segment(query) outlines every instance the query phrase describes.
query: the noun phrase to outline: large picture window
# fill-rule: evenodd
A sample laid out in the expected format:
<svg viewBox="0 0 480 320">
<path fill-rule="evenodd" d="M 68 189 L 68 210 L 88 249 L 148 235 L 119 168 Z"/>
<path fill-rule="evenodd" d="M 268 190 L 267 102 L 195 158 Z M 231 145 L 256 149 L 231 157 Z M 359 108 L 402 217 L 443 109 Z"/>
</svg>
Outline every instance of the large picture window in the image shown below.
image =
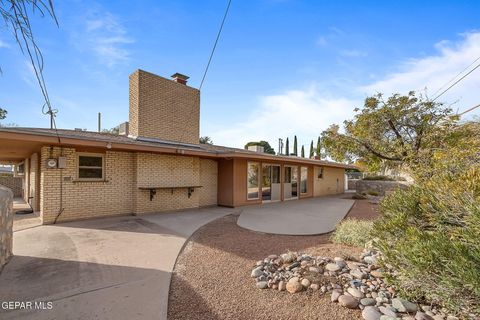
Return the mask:
<svg viewBox="0 0 480 320">
<path fill-rule="evenodd" d="M 78 154 L 78 178 L 82 180 L 104 180 L 104 156 L 101 154 Z"/>
<path fill-rule="evenodd" d="M 308 191 L 308 167 L 301 167 L 301 174 L 300 189 L 300 193 L 303 194 L 307 193 Z"/>
<path fill-rule="evenodd" d="M 259 199 L 259 163 L 255 162 L 248 162 L 247 177 L 247 198 L 248 200 Z"/>
</svg>

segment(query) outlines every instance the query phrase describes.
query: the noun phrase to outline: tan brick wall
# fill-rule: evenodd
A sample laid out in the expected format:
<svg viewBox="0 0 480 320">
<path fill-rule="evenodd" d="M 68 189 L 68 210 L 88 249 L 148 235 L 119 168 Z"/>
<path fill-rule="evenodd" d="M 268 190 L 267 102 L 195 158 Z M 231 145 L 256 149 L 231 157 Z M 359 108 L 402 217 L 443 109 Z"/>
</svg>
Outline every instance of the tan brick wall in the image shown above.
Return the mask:
<svg viewBox="0 0 480 320">
<path fill-rule="evenodd" d="M 64 210 L 57 221 L 65 221 L 113 215 L 121 215 L 133 213 L 134 195 L 134 179 L 135 173 L 133 153 L 106 151 L 105 156 L 105 182 L 92 182 L 78 181 L 77 164 L 77 154 L 75 149 L 63 148 L 63 154 L 67 159 L 67 169 L 47 169 L 46 160 L 51 157 L 58 158 L 62 153 L 60 148 L 54 148 L 50 154 L 50 147 L 43 147 L 41 153 L 41 201 L 40 205 L 44 224 L 52 223 L 59 212 L 61 206 Z"/>
<path fill-rule="evenodd" d="M 345 169 L 341 168 L 323 167 L 323 179 L 318 179 L 318 174 L 321 167 L 315 167 L 314 174 L 314 196 L 329 195 L 329 194 L 344 193 Z M 338 178 L 338 184 L 336 183 Z"/>
<path fill-rule="evenodd" d="M 198 144 L 199 138 L 200 94 L 197 89 L 187 86 L 141 70 L 136 70 L 130 77 L 130 85 L 129 92 L 130 96 L 129 131 L 130 135 L 189 143 Z"/>
<path fill-rule="evenodd" d="M 144 153 L 136 153 L 137 187 L 163 187 L 196 186 L 200 185 L 200 159 L 196 157 L 175 156 Z M 150 201 L 148 190 L 141 190 L 139 188 L 136 192 L 136 206 L 135 213 L 138 214 L 199 207 L 199 194 L 198 189 L 193 192 L 190 198 L 188 198 L 187 189 L 183 188 L 178 189 L 174 189 L 157 189 L 154 198 Z"/>
<path fill-rule="evenodd" d="M 16 197 L 21 197 L 22 195 L 22 177 L 15 177 L 12 175 L 7 175 L 1 176 L 0 174 L 0 185 L 2 185 L 8 188 L 13 192 L 15 198 Z"/>
<path fill-rule="evenodd" d="M 200 159 L 200 185 L 203 187 L 194 192 L 199 192 L 199 206 L 206 206 L 217 205 L 217 192 L 218 170 L 218 165 L 217 161 L 208 159 Z"/>
<path fill-rule="evenodd" d="M 78 181 L 77 164 L 77 151 L 72 148 L 63 148 L 63 152 L 58 148 L 43 147 L 41 152 L 40 197 L 40 206 L 44 224 L 53 223 L 60 207 L 65 208 L 58 221 L 65 221 L 115 215 L 140 214 L 192 208 L 216 204 L 217 194 L 217 165 L 216 161 L 194 157 L 108 151 L 104 152 L 105 162 L 105 181 L 99 182 Z M 196 189 L 189 198 L 186 188 L 174 189 L 159 189 L 151 202 L 149 198 L 149 191 L 139 189 L 139 187 L 155 187 L 200 186 L 205 187 Z M 46 160 L 51 157 L 57 158 L 62 154 L 67 158 L 67 167 L 63 169 L 47 169 Z"/>
<path fill-rule="evenodd" d="M 28 195 L 28 197 L 33 197 L 30 201 L 32 208 L 36 211 L 40 210 L 39 209 L 39 202 L 38 177 L 38 165 L 39 157 L 37 153 L 33 153 L 35 154 L 32 154 L 29 160 L 29 170 L 28 174 L 29 178 Z"/>
</svg>

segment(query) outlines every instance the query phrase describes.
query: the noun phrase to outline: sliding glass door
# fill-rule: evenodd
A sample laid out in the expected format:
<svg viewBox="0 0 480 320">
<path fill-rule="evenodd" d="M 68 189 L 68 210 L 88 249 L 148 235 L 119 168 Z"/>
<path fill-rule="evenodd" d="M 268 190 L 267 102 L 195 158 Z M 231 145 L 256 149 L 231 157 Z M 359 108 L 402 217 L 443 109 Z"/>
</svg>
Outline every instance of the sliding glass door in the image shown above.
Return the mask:
<svg viewBox="0 0 480 320">
<path fill-rule="evenodd" d="M 285 166 L 284 169 L 284 198 L 285 200 L 294 199 L 298 198 L 298 167 L 294 166 Z"/>
<path fill-rule="evenodd" d="M 277 201 L 281 200 L 281 195 L 280 172 L 280 165 L 272 165 L 266 164 L 262 166 L 262 201 Z"/>
</svg>

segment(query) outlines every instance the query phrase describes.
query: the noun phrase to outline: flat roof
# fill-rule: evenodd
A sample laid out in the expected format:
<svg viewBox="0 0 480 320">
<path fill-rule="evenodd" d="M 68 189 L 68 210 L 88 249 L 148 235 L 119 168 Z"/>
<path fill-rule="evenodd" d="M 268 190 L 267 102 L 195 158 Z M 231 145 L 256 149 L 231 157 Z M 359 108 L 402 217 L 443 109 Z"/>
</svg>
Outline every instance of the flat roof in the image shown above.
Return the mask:
<svg viewBox="0 0 480 320">
<path fill-rule="evenodd" d="M 324 166 L 356 169 L 357 166 L 323 160 L 311 159 L 293 156 L 279 155 L 274 155 L 237 148 L 206 144 L 189 144 L 176 141 L 172 141 L 143 137 L 134 137 L 101 132 L 97 132 L 78 130 L 58 129 L 58 130 L 42 128 L 18 127 L 0 127 L 0 140 L 8 141 L 17 152 L 22 147 L 16 142 L 23 142 L 27 144 L 26 152 L 30 152 L 33 148 L 48 144 L 56 146 L 80 146 L 102 148 L 112 150 L 120 150 L 134 152 L 150 152 L 185 155 L 206 157 L 209 158 L 241 158 L 266 161 L 276 161 Z M 0 143 L 0 160 L 8 160 L 12 161 L 21 159 L 24 155 L 20 153 L 16 156 L 7 154 L 3 155 L 8 147 L 8 143 Z M 8 153 L 13 154 L 13 150 Z"/>
</svg>

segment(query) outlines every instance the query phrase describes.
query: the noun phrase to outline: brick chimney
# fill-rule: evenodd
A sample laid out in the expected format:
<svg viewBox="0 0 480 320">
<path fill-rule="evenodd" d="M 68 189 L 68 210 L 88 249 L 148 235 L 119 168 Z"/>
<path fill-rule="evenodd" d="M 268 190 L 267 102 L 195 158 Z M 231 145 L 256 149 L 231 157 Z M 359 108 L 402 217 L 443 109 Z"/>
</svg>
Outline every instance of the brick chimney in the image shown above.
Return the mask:
<svg viewBox="0 0 480 320">
<path fill-rule="evenodd" d="M 129 116 L 129 135 L 136 137 L 150 138 L 184 143 L 195 144 L 199 142 L 200 91 L 186 85 L 188 77 L 182 74 L 176 73 L 172 76 L 173 81 L 142 70 L 137 70 L 129 76 L 129 99 L 130 103 Z"/>
</svg>

